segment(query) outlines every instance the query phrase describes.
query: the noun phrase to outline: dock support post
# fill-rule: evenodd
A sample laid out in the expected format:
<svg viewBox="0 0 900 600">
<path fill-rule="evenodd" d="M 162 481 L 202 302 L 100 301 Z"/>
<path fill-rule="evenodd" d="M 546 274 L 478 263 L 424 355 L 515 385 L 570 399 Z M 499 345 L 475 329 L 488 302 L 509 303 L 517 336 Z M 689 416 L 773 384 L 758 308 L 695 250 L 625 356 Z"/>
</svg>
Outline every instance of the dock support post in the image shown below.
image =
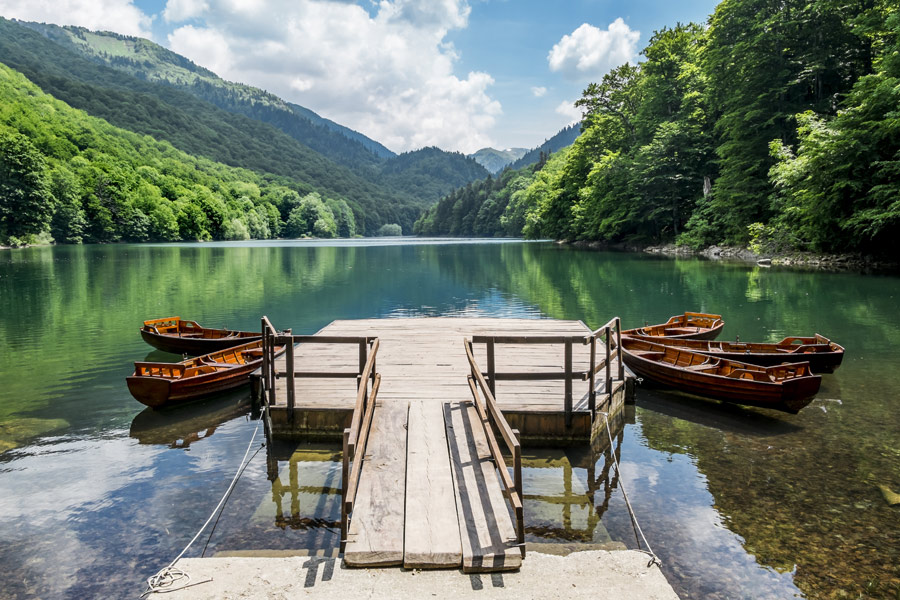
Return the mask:
<svg viewBox="0 0 900 600">
<path fill-rule="evenodd" d="M 596 413 L 596 379 L 595 375 L 596 355 L 596 337 L 592 335 L 590 338 L 590 354 L 589 397 L 589 412 L 590 410 L 592 421 Z"/>
<path fill-rule="evenodd" d="M 293 420 L 293 413 L 295 405 L 295 377 L 294 354 L 294 347 L 293 340 L 292 340 L 287 344 L 286 353 L 287 381 L 287 400 L 288 414 L 291 420 Z"/>
<path fill-rule="evenodd" d="M 565 414 L 565 424 L 568 429 L 572 426 L 572 399 L 572 360 L 573 352 L 571 339 L 567 339 L 565 343 L 565 402 L 564 406 Z"/>
<path fill-rule="evenodd" d="M 486 347 L 487 353 L 488 384 L 491 394 L 496 398 L 496 389 L 495 380 L 496 371 L 495 364 L 495 343 L 492 337 L 487 343 Z"/>
<path fill-rule="evenodd" d="M 605 391 L 610 399 L 612 398 L 612 391 L 611 362 L 611 329 L 608 325 L 606 328 L 606 337 L 605 350 L 606 358 L 605 373 L 606 377 L 605 382 Z"/>
</svg>

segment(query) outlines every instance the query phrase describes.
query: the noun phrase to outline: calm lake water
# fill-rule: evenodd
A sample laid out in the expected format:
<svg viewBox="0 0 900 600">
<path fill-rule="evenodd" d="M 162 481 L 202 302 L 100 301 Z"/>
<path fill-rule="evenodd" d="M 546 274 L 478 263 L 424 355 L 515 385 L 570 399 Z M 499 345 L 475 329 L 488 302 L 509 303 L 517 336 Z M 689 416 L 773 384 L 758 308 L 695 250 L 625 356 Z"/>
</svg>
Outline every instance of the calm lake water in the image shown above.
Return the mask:
<svg viewBox="0 0 900 600">
<path fill-rule="evenodd" d="M 798 415 L 727 406 L 640 386 L 636 406 L 616 432 L 621 474 L 610 463 L 609 452 L 529 450 L 525 470 L 526 520 L 530 543 L 636 546 L 621 489 L 623 484 L 669 581 L 683 598 L 900 598 L 900 506 L 888 506 L 878 485 L 900 492 L 900 419 L 896 397 L 900 384 L 900 277 L 816 272 L 578 250 L 547 243 L 362 240 L 332 244 L 292 242 L 35 248 L 0 252 L 0 575 L 0 598 L 135 597 L 143 591 L 145 578 L 172 560 L 200 527 L 225 490 L 258 424 L 249 418 L 245 390 L 174 412 L 152 413 L 131 398 L 124 383 L 134 360 L 177 360 L 145 346 L 137 333 L 143 319 L 179 315 L 208 325 L 255 330 L 262 314 L 297 333 L 313 333 L 334 319 L 452 315 L 580 319 L 596 327 L 618 314 L 626 327 L 659 322 L 685 310 L 720 312 L 726 318 L 723 340 L 776 341 L 787 335 L 825 334 L 847 347 L 843 367 L 824 379 L 818 398 Z M 331 549 L 339 543 L 340 449 L 335 445 L 261 449 L 245 472 L 211 536 L 201 538 L 188 555 L 255 550 Z"/>
</svg>

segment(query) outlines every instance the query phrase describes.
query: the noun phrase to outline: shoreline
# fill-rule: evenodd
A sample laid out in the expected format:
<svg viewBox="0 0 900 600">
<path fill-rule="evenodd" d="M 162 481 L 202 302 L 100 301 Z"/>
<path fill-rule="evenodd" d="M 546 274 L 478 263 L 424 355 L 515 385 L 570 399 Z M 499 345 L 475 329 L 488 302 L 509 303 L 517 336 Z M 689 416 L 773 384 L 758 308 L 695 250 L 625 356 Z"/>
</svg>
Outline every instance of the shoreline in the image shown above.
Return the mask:
<svg viewBox="0 0 900 600">
<path fill-rule="evenodd" d="M 555 240 L 557 244 L 592 250 L 630 252 L 675 257 L 702 257 L 714 261 L 735 262 L 766 267 L 772 266 L 803 267 L 816 270 L 866 273 L 900 271 L 900 262 L 884 260 L 871 256 L 855 254 L 824 254 L 802 251 L 795 251 L 779 253 L 755 253 L 747 247 L 713 245 L 701 250 L 694 250 L 688 247 L 672 244 L 650 245 L 613 244 L 596 241 L 583 241 Z M 28 244 L 16 247 L 0 245 L 0 251 L 37 247 L 67 245 L 51 243 L 52 244 Z M 324 238 L 296 238 L 306 240 L 315 240 Z M 367 238 L 335 238 L 333 239 L 368 239 Z"/>
<path fill-rule="evenodd" d="M 817 270 L 868 273 L 900 270 L 900 263 L 857 254 L 823 254 L 801 251 L 795 251 L 780 253 L 756 253 L 745 247 L 715 245 L 696 251 L 688 247 L 671 244 L 641 246 L 624 244 L 608 244 L 600 242 L 574 241 L 559 241 L 558 243 L 588 249 L 629 252 L 676 257 L 701 257 L 714 261 L 735 262 L 766 267 L 772 266 L 803 267 Z"/>
</svg>

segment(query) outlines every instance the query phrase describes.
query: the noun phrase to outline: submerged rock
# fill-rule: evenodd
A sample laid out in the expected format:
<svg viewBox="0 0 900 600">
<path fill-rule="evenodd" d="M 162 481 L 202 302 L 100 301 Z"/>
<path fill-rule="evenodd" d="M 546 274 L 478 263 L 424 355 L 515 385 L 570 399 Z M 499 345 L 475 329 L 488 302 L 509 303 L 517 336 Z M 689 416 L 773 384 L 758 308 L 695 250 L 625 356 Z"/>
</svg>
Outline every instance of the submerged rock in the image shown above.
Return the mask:
<svg viewBox="0 0 900 600">
<path fill-rule="evenodd" d="M 68 422 L 62 419 L 17 418 L 10 421 L 0 423 L 0 453 L 19 447 L 26 441 L 42 435 L 68 426 Z"/>
<path fill-rule="evenodd" d="M 892 506 L 900 504 L 900 494 L 893 492 L 888 486 L 881 484 L 876 484 L 878 488 L 879 488 L 888 504 Z"/>
</svg>

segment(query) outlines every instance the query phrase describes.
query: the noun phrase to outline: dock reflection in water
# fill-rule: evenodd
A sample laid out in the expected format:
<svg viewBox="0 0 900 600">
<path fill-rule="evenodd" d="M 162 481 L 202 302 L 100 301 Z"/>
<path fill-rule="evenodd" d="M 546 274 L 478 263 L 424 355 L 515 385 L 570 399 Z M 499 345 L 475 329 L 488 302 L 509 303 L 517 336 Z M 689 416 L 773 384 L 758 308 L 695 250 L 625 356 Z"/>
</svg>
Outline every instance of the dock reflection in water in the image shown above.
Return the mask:
<svg viewBox="0 0 900 600">
<path fill-rule="evenodd" d="M 523 476 L 526 541 L 530 550 L 546 553 L 567 554 L 575 551 L 625 549 L 625 544 L 612 538 L 601 520 L 609 508 L 611 499 L 619 486 L 619 475 L 612 457 L 613 453 L 621 460 L 624 429 L 628 414 L 633 415 L 633 409 L 627 406 L 626 410 L 613 417 L 610 426 L 613 442 L 612 446 L 606 431 L 601 431 L 590 447 L 575 446 L 564 449 L 523 448 Z"/>
</svg>

